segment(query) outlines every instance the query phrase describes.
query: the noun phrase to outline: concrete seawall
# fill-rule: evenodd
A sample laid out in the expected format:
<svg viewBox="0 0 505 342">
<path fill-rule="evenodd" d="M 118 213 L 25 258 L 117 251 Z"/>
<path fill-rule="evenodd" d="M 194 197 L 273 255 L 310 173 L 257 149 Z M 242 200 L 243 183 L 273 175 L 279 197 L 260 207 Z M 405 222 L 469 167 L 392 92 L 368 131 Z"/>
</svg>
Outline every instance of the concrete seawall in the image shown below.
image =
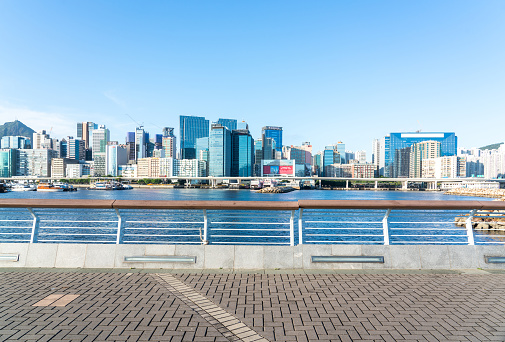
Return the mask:
<svg viewBox="0 0 505 342">
<path fill-rule="evenodd" d="M 505 257 L 505 245 L 482 245 L 478 246 L 458 245 L 395 245 L 391 246 L 375 245 L 320 245 L 274 246 L 182 245 L 122 245 L 90 244 L 40 244 L 18 243 L 0 243 L 0 267 L 89 268 L 119 268 L 182 269 L 250 270 L 259 269 L 320 270 L 338 269 L 505 269 L 505 264 L 486 263 L 485 256 Z M 310 260 L 312 256 L 331 256 L 384 256 L 384 263 L 314 263 Z M 189 256 L 196 257 L 196 262 L 125 262 L 125 257 L 136 256 Z M 5 260 L 6 256 L 14 260 L 18 255 L 18 261 Z"/>
</svg>

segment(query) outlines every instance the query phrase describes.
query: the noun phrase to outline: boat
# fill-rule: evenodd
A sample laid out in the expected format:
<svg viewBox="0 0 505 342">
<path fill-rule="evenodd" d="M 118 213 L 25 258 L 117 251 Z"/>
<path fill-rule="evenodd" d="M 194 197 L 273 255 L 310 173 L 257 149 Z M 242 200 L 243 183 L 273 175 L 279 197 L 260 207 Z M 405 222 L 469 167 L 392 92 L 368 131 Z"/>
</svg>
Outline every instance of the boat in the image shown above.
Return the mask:
<svg viewBox="0 0 505 342">
<path fill-rule="evenodd" d="M 9 191 L 9 190 L 5 184 L 4 183 L 0 183 L 0 193 L 4 193 Z"/>
<path fill-rule="evenodd" d="M 39 183 L 37 187 L 37 191 L 49 192 L 53 192 L 64 191 L 64 188 L 61 186 L 50 183 Z"/>
<path fill-rule="evenodd" d="M 113 185 L 107 182 L 95 182 L 93 186 L 88 188 L 88 190 L 113 190 Z"/>
<path fill-rule="evenodd" d="M 77 188 L 74 188 L 74 186 L 67 183 L 59 182 L 55 182 L 54 185 L 59 187 L 63 188 L 63 191 L 77 191 Z"/>
<path fill-rule="evenodd" d="M 13 183 L 11 186 L 11 191 L 16 191 L 14 192 L 23 191 L 35 191 L 37 190 L 37 186 L 35 184 L 21 183 Z"/>
</svg>

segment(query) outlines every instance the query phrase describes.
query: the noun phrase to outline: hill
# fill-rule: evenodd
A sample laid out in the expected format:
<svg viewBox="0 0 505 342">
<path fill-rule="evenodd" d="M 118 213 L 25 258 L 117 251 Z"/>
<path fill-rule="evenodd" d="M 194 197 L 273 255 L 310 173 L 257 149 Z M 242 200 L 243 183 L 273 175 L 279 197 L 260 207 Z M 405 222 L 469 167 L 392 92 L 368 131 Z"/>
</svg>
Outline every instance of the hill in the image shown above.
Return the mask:
<svg viewBox="0 0 505 342">
<path fill-rule="evenodd" d="M 0 126 L 0 139 L 4 136 L 23 136 L 28 137 L 31 141 L 33 138 L 33 133 L 35 133 L 35 131 L 21 122 L 17 120 L 13 122 L 6 122 L 5 124 L 1 125 Z"/>
<path fill-rule="evenodd" d="M 497 143 L 488 145 L 480 148 L 482 150 L 487 150 L 498 149 L 503 143 L 503 142 L 501 143 Z"/>
</svg>

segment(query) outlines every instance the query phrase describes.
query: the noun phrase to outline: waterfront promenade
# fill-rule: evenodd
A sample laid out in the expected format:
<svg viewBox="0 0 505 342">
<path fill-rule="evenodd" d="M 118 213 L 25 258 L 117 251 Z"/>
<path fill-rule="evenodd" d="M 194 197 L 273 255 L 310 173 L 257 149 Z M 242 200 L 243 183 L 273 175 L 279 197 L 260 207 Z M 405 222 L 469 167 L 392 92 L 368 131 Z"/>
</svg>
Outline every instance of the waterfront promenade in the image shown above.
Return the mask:
<svg viewBox="0 0 505 342">
<path fill-rule="evenodd" d="M 505 270 L 419 271 L 396 271 L 364 270 L 319 271 L 315 274 L 292 270 L 233 273 L 204 273 L 205 271 L 162 270 L 0 269 L 0 341 L 259 341 L 505 341 Z"/>
</svg>

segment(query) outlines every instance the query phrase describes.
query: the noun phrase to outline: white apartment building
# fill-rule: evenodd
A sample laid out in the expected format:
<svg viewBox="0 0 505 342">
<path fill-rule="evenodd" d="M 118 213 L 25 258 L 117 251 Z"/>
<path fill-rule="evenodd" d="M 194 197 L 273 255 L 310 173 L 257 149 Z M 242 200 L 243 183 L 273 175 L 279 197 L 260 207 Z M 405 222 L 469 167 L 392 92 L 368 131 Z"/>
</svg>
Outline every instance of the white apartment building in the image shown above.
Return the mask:
<svg viewBox="0 0 505 342">
<path fill-rule="evenodd" d="M 173 165 L 173 175 L 180 177 L 206 177 L 206 162 L 201 160 L 195 159 L 175 159 Z"/>
<path fill-rule="evenodd" d="M 466 157 L 450 156 L 438 157 L 440 158 L 424 159 L 422 161 L 422 178 L 453 178 L 466 177 Z"/>
</svg>

